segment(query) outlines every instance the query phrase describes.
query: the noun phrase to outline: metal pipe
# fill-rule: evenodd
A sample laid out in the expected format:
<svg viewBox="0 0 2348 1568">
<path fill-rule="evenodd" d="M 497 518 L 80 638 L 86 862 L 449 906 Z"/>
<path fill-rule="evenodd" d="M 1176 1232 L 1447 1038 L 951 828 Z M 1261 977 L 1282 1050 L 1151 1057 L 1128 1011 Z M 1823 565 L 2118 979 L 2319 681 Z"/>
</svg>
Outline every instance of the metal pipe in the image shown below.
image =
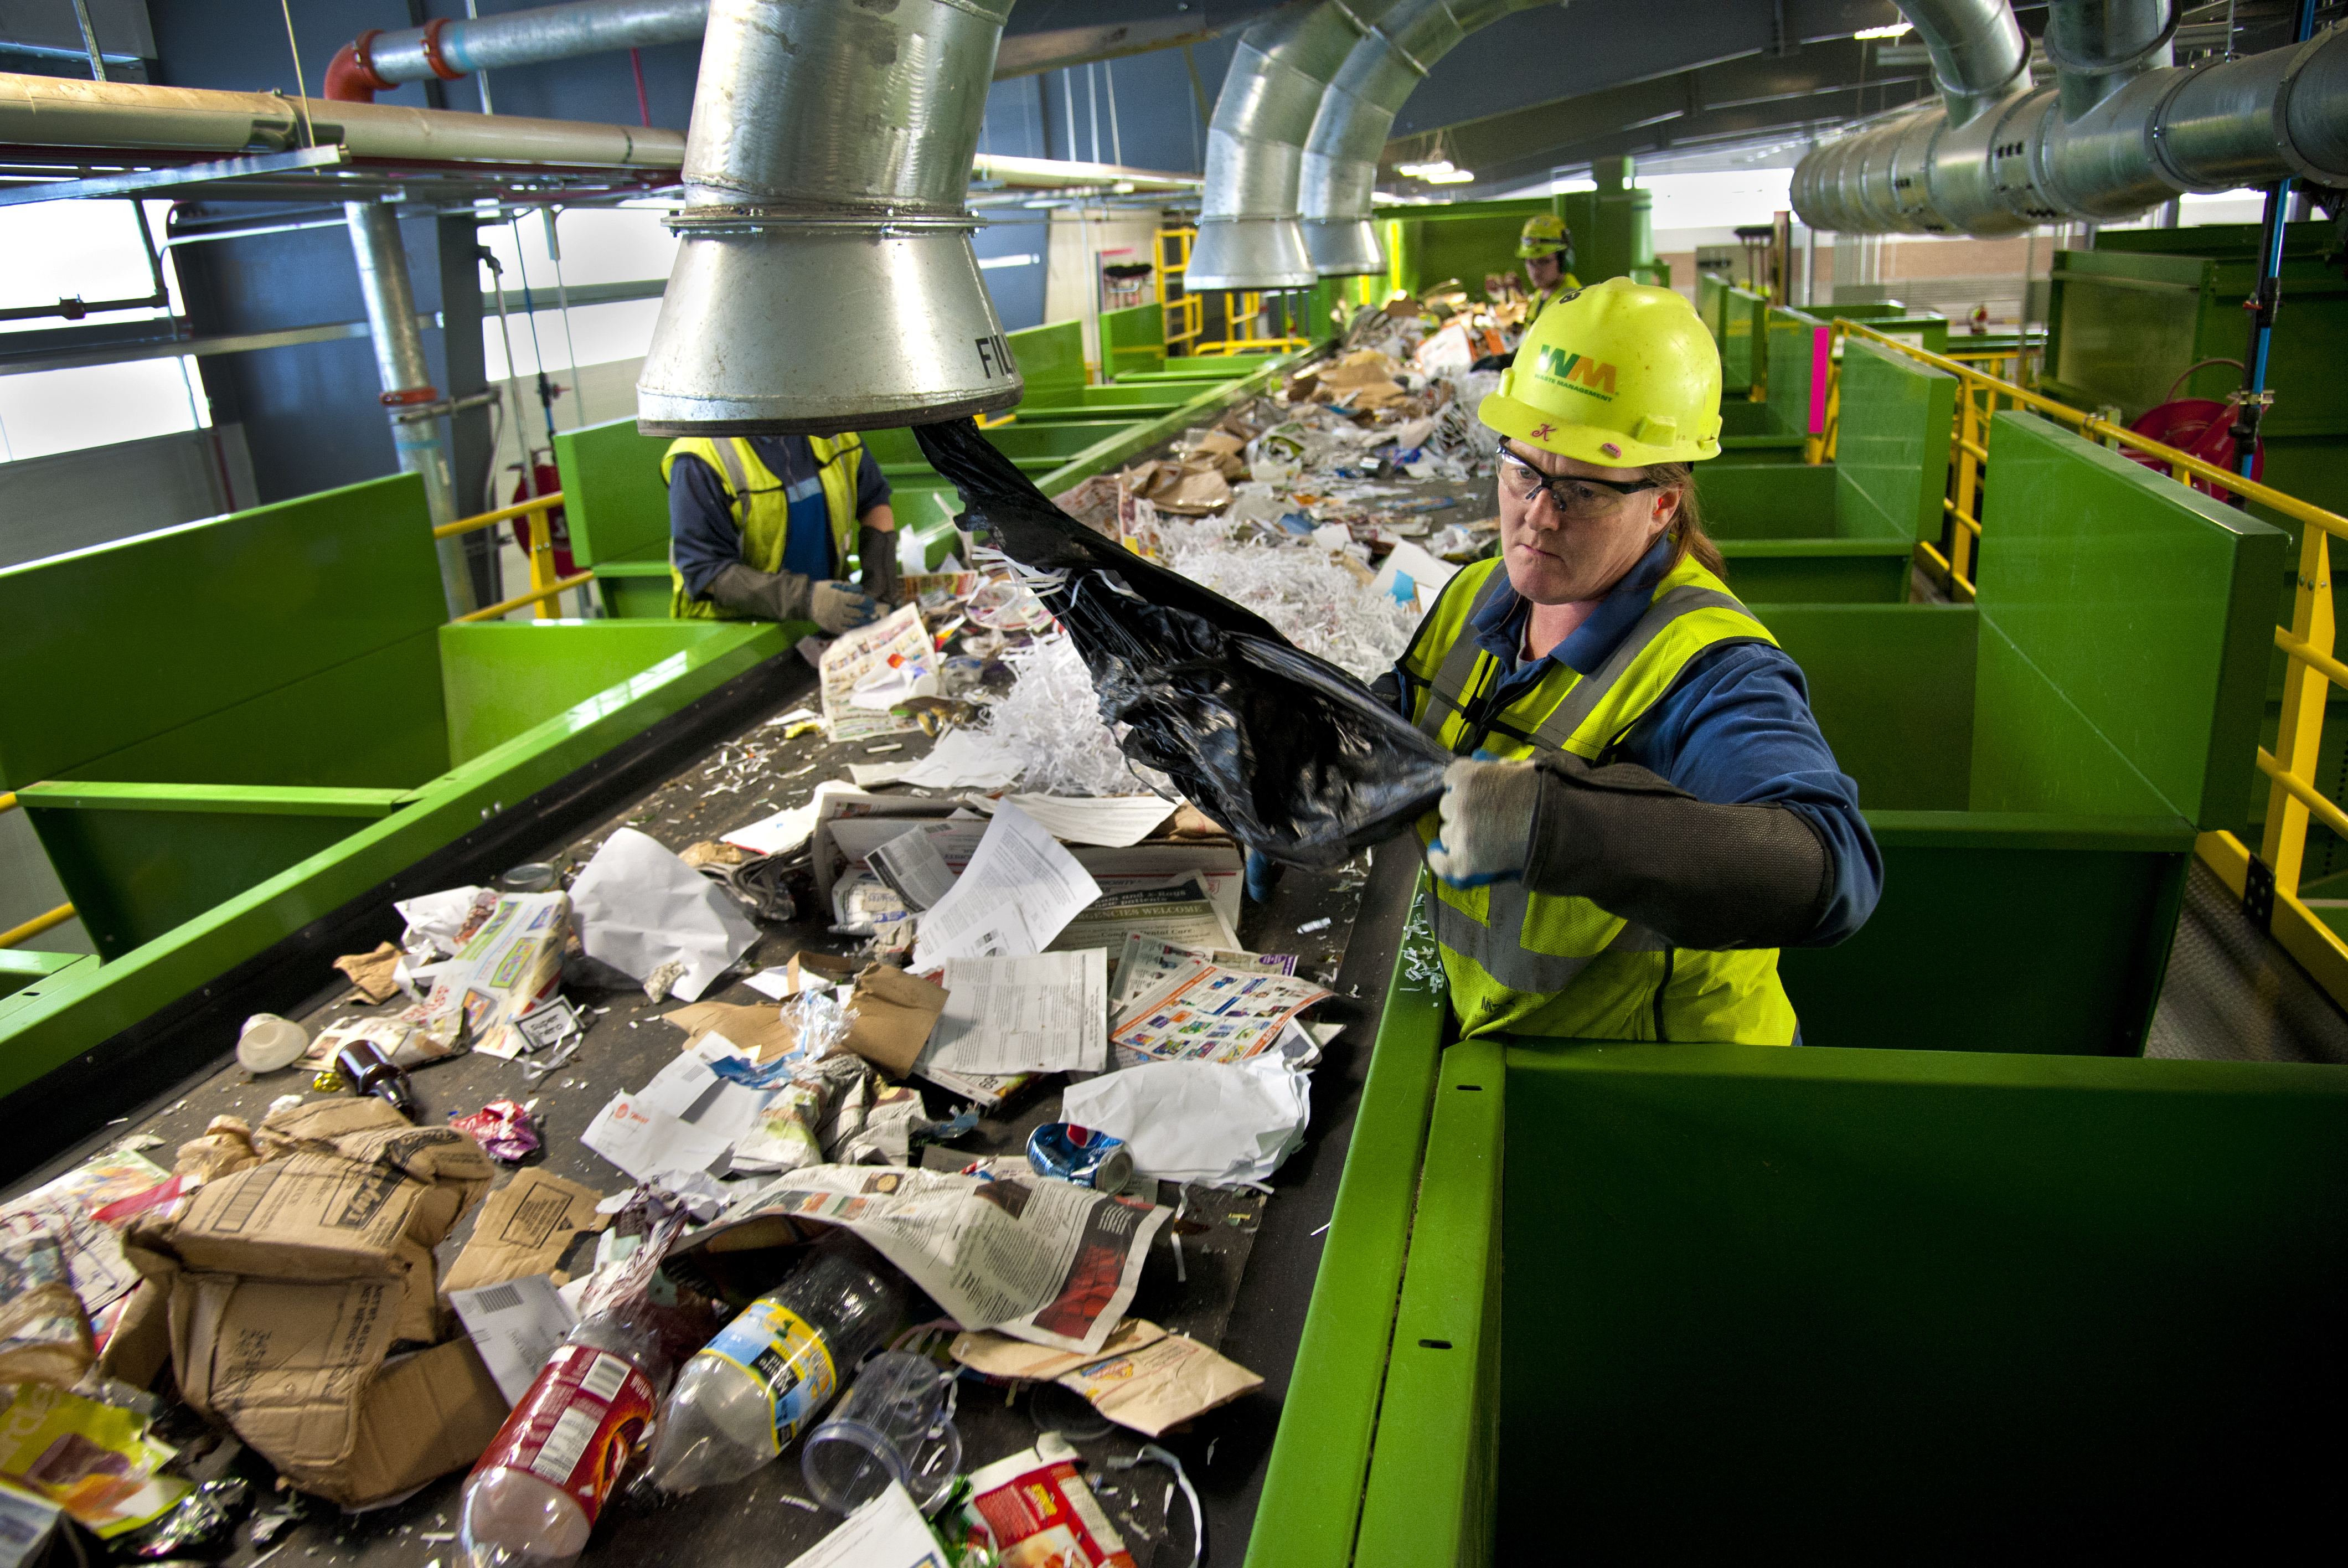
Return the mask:
<svg viewBox="0 0 2348 1568">
<path fill-rule="evenodd" d="M 401 470 L 421 474 L 432 522 L 437 526 L 455 521 L 458 513 L 446 445 L 437 413 L 417 417 L 421 407 L 439 402 L 439 393 L 432 384 L 396 211 L 378 201 L 346 203 L 345 212 L 370 327 L 382 389 L 379 398 L 388 416 Z M 442 540 L 436 545 L 448 612 L 454 617 L 476 608 L 471 577 L 460 539 Z"/>
<path fill-rule="evenodd" d="M 2059 74 L 2061 110 L 2065 120 L 2077 120 L 2147 70 L 2170 65 L 2170 44 L 2181 16 L 2181 0 L 2051 0 L 2042 46 Z"/>
<path fill-rule="evenodd" d="M 1364 25 L 1343 0 L 1325 0 L 1312 7 L 1287 6 L 1253 24 L 1241 38 L 1208 129 L 1203 204 L 1184 283 L 1186 290 L 1306 288 L 1318 277 L 1298 218 L 1302 158 L 1323 95 L 1364 33 Z"/>
<path fill-rule="evenodd" d="M 638 384 L 639 428 L 647 434 L 827 433 L 941 420 L 1014 406 L 1025 392 L 971 246 L 976 221 L 963 206 L 1007 0 L 898 0 L 884 9 L 816 0 L 715 0 L 709 16 L 685 161 L 685 204 L 669 220 L 681 242 Z"/>
<path fill-rule="evenodd" d="M 1354 11 L 1367 29 L 1353 46 L 1319 104 L 1301 160 L 1300 201 L 1304 237 L 1316 273 L 1323 276 L 1383 273 L 1387 268 L 1384 247 L 1371 218 L 1377 166 L 1394 119 L 1417 84 L 1443 56 L 1472 32 L 1512 12 L 1544 4 L 1549 0 L 1391 0 Z"/>
<path fill-rule="evenodd" d="M 359 157 L 405 160 L 541 163 L 560 166 L 678 168 L 683 162 L 685 139 L 674 130 L 286 97 L 282 94 L 227 91 L 0 74 L 0 144 L 203 153 L 229 157 L 249 152 L 285 151 L 305 144 L 297 110 L 307 108 L 319 142 L 339 143 Z"/>
<path fill-rule="evenodd" d="M 582 3 L 537 7 L 481 18 L 439 18 L 415 29 L 365 32 L 337 53 L 328 69 L 324 96 L 342 101 L 371 102 L 373 93 L 409 81 L 452 80 L 478 72 L 702 37 L 709 0 L 586 0 Z"/>
<path fill-rule="evenodd" d="M 1952 127 L 1961 127 L 2028 81 L 2030 46 L 2007 0 L 1895 0 L 1928 49 Z"/>
<path fill-rule="evenodd" d="M 2004 235 L 2038 223 L 2105 222 L 2135 217 L 2187 191 L 2216 191 L 2298 176 L 2326 184 L 2348 183 L 2348 30 L 2336 29 L 2299 45 L 2221 63 L 2186 68 L 2145 64 L 2168 46 L 2165 36 L 2141 39 L 2147 10 L 2137 8 L 2134 34 L 2114 32 L 2107 5 L 2101 36 L 2135 46 L 2101 61 L 2065 53 L 2065 59 L 2092 67 L 2093 90 L 2059 86 L 2011 94 L 1962 126 L 1951 125 L 1945 105 L 1912 111 L 1821 147 L 1803 159 L 1792 180 L 1796 211 L 1813 227 L 1858 233 L 1901 232 Z M 2093 10 L 2084 0 L 2065 0 L 2061 15 Z M 2074 115 L 2065 106 L 2092 97 L 2095 101 Z"/>
</svg>

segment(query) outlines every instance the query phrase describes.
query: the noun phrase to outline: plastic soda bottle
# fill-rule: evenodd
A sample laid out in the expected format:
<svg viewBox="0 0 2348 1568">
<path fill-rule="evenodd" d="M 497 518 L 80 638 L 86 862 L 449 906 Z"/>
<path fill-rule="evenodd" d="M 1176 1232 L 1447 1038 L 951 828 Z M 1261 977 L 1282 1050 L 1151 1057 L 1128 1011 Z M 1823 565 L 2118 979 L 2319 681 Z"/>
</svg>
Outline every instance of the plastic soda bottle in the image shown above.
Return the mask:
<svg viewBox="0 0 2348 1568">
<path fill-rule="evenodd" d="M 644 1444 L 668 1378 L 669 1364 L 653 1331 L 617 1312 L 582 1320 L 551 1358 L 483 1454 L 467 1480 L 461 1501 L 460 1549 L 471 1568 L 569 1563 L 584 1549 L 602 1507 L 619 1487 Z"/>
<path fill-rule="evenodd" d="M 862 1359 L 879 1346 L 907 1309 L 906 1285 L 895 1269 L 844 1231 L 816 1245 L 811 1257 L 775 1289 L 757 1299 L 685 1366 L 657 1426 L 651 1463 L 652 1480 L 663 1491 L 677 1494 L 745 1478 L 778 1457 L 819 1415 Z"/>
</svg>

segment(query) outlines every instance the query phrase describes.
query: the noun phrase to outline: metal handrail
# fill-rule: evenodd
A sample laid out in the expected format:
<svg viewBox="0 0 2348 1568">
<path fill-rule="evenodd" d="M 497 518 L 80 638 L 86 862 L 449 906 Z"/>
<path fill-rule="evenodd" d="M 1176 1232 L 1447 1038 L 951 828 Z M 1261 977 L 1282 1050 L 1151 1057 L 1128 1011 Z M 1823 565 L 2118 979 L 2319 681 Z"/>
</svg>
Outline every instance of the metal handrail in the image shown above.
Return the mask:
<svg viewBox="0 0 2348 1568">
<path fill-rule="evenodd" d="M 454 618 L 458 624 L 496 619 L 514 610 L 535 604 L 537 619 L 555 618 L 558 612 L 553 601 L 561 593 L 593 581 L 592 572 L 557 580 L 551 532 L 543 517 L 532 531 L 532 542 L 528 552 L 531 587 L 530 592 Z M 557 490 L 433 528 L 433 537 L 438 541 L 492 527 L 501 522 L 548 511 L 563 504 L 563 492 Z"/>
<path fill-rule="evenodd" d="M 13 948 L 38 934 L 75 918 L 77 912 L 71 903 L 67 903 L 15 927 L 0 932 L 0 949 Z M 17 795 L 11 791 L 0 793 L 0 813 L 20 809 L 22 804 Z"/>
<path fill-rule="evenodd" d="M 2348 944 L 2299 895 L 2311 819 L 2348 839 L 2348 813 L 2317 789 L 2312 775 L 2321 749 L 2329 688 L 2348 689 L 2348 664 L 2336 656 L 2329 552 L 2333 538 L 2348 539 L 2348 519 L 2116 424 L 1854 322 L 1838 318 L 1832 324 L 1838 337 L 1857 335 L 1960 378 L 1952 448 L 1952 496 L 1943 499 L 1944 511 L 1955 520 L 1947 555 L 1922 541 L 1916 547 L 1970 601 L 1974 595 L 1972 552 L 1982 531 L 1975 509 L 1986 458 L 1986 425 L 2000 397 L 2072 427 L 2087 438 L 2153 457 L 2171 480 L 2190 486 L 2198 478 L 2220 493 L 2236 494 L 2302 525 L 2291 625 L 2276 627 L 2273 642 L 2288 659 L 2275 750 L 2257 748 L 2255 764 L 2272 781 L 2261 843 L 2255 853 L 2230 831 L 2201 833 L 2195 851 L 2251 909 L 2262 913 L 2268 931 L 2340 1003 L 2348 1006 Z M 1825 449 L 1831 456 L 1839 387 L 1839 355 L 1830 366 Z"/>
</svg>

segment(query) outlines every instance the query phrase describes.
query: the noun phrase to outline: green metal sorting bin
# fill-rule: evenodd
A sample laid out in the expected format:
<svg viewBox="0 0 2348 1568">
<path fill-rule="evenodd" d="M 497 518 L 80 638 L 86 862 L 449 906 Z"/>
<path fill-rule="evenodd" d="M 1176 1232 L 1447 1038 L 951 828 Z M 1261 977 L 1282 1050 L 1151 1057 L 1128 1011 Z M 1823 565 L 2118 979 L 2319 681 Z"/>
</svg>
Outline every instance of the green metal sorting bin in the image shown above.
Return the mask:
<svg viewBox="0 0 2348 1568">
<path fill-rule="evenodd" d="M 1953 377 L 1863 342 L 1846 357 L 1838 461 L 1830 465 L 1734 463 L 1726 457 L 1695 466 L 1695 477 L 1706 529 L 1719 543 L 1730 569 L 1730 586 L 1748 602 L 1899 602 L 1905 599 L 1914 545 L 1941 534 L 1955 385 Z"/>
<path fill-rule="evenodd" d="M 109 1037 L 729 681 L 788 649 L 791 633 L 769 624 L 631 621 L 447 624 L 420 477 L 404 474 L 0 571 L 0 610 L 15 630 L 4 661 L 15 697 L 0 709 L 0 788 L 14 788 L 104 963 L 67 968 L 26 986 L 0 1021 L 0 1095 Z"/>
<path fill-rule="evenodd" d="M 2269 1518 L 2322 1515 L 2333 1488 L 2328 1429 L 2348 1355 L 2306 1318 L 2348 1286 L 2348 1246 L 2333 1219 L 2348 1194 L 2348 1068 L 1488 1039 L 1442 1047 L 1441 1000 L 1398 981 L 1388 1002 L 1247 1560 L 1254 1568 L 1663 1559 L 1693 1550 L 1797 1542 L 1812 1555 L 2044 1539 L 2050 1510 L 2105 1545 L 2189 1522 L 2224 1525 L 2237 1543 Z"/>
</svg>

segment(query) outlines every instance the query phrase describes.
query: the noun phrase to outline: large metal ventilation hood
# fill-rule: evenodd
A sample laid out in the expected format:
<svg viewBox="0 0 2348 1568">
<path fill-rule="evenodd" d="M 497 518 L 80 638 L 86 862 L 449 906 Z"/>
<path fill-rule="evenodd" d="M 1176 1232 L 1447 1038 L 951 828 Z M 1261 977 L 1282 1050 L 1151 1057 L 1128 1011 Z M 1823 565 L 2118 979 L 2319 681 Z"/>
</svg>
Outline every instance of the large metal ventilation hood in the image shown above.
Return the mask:
<svg viewBox="0 0 2348 1568">
<path fill-rule="evenodd" d="M 1025 390 L 977 266 L 964 201 L 1007 0 L 713 0 L 683 170 L 687 201 L 671 221 L 681 242 L 638 386 L 638 428 L 656 435 L 826 433 L 934 421 L 1012 407 Z"/>
<path fill-rule="evenodd" d="M 2005 0 L 1899 0 L 1933 55 L 1943 93 L 1941 103 L 1892 118 L 1817 149 L 1795 170 L 1792 203 L 1806 225 L 1827 232 L 2008 234 L 2042 222 L 2130 219 L 2181 193 L 2223 191 L 2296 175 L 2327 185 L 2348 184 L 2348 31 L 2326 32 L 2300 46 L 2184 69 L 2168 64 L 2176 13 L 2165 0 L 2054 0 L 2044 42 L 2058 81 L 2034 88 L 2026 73 L 2026 46 Z M 2003 88 L 1998 75 L 2021 55 Z"/>
</svg>

